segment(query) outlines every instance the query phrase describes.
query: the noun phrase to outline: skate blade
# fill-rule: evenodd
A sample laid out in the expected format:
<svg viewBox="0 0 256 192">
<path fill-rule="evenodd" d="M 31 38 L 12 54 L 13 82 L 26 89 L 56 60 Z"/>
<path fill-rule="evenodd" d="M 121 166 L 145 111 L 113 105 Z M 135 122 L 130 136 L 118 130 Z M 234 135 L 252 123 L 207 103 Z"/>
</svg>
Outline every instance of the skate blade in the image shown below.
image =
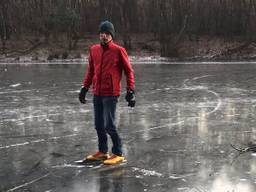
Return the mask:
<svg viewBox="0 0 256 192">
<path fill-rule="evenodd" d="M 92 168 L 92 169 L 100 171 L 106 171 L 114 169 L 123 167 L 127 165 L 127 160 L 125 160 L 121 162 L 116 164 L 112 165 L 103 164 L 103 163 L 100 165 L 93 167 Z"/>
<path fill-rule="evenodd" d="M 97 166 L 103 163 L 103 161 L 97 160 L 94 161 L 90 160 L 82 159 L 84 160 L 79 160 L 75 161 L 75 164 L 80 165 L 82 165 L 88 167 L 92 167 Z"/>
</svg>

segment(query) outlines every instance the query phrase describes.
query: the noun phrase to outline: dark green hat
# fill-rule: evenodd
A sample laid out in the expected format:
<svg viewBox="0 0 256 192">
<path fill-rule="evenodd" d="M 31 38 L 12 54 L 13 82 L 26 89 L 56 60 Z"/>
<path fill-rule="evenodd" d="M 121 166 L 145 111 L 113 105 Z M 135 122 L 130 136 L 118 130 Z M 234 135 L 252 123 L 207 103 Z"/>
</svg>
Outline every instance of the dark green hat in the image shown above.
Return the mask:
<svg viewBox="0 0 256 192">
<path fill-rule="evenodd" d="M 101 23 L 99 27 L 99 33 L 107 32 L 111 34 L 111 35 L 113 39 L 115 35 L 115 31 L 114 26 L 110 21 L 105 21 L 101 22 Z"/>
</svg>

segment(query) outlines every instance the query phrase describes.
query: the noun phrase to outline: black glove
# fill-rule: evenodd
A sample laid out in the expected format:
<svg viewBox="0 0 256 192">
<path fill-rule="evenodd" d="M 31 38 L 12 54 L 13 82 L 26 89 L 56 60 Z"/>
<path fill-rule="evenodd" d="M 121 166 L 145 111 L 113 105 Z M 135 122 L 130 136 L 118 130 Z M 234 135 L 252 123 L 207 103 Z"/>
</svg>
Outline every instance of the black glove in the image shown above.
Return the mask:
<svg viewBox="0 0 256 192">
<path fill-rule="evenodd" d="M 128 103 L 128 106 L 133 107 L 134 107 L 136 102 L 135 99 L 135 92 L 132 90 L 127 90 L 127 93 L 125 98 Z"/>
<path fill-rule="evenodd" d="M 79 101 L 84 104 L 86 103 L 86 99 L 85 98 L 88 90 L 86 88 L 82 87 L 79 94 Z"/>
</svg>

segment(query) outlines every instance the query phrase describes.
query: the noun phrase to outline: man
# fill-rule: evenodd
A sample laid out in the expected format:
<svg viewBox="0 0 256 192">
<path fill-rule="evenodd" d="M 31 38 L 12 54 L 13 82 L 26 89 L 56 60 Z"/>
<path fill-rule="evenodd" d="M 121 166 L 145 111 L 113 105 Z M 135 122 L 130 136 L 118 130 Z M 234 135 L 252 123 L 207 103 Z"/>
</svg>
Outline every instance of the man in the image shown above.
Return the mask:
<svg viewBox="0 0 256 192">
<path fill-rule="evenodd" d="M 112 23 L 108 21 L 103 21 L 99 27 L 99 33 L 100 43 L 92 46 L 89 51 L 89 62 L 81 90 L 79 96 L 80 103 L 86 103 L 86 94 L 89 89 L 91 84 L 93 85 L 93 99 L 95 123 L 95 127 L 98 138 L 98 151 L 94 154 L 90 155 L 85 158 L 87 160 L 103 160 L 104 164 L 110 165 L 119 163 L 125 160 L 123 154 L 121 140 L 116 128 L 115 119 L 116 107 L 118 100 L 119 95 L 120 97 L 122 72 L 124 71 L 126 78 L 127 86 L 126 101 L 128 102 L 128 106 L 133 107 L 135 106 L 134 79 L 134 74 L 132 66 L 129 62 L 126 50 L 122 47 L 114 43 L 113 40 L 115 33 L 114 27 Z M 110 135 L 113 144 L 111 157 L 108 155 L 107 134 Z"/>
</svg>

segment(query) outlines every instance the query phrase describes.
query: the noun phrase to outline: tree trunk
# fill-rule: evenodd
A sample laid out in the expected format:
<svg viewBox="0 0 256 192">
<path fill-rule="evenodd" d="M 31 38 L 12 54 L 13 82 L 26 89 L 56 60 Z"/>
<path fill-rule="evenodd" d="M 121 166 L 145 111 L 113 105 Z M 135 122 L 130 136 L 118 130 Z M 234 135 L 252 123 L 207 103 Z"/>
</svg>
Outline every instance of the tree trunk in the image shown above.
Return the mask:
<svg viewBox="0 0 256 192">
<path fill-rule="evenodd" d="M 6 3 L 8 3 L 4 0 L 2 0 L 0 6 L 1 6 L 0 9 L 1 13 L 0 11 L 0 29 L 2 45 L 1 51 L 2 49 L 2 54 L 6 55 L 6 43 L 8 35 L 7 32 L 8 34 L 7 23 L 7 10 L 6 10 L 7 8 Z"/>
</svg>

